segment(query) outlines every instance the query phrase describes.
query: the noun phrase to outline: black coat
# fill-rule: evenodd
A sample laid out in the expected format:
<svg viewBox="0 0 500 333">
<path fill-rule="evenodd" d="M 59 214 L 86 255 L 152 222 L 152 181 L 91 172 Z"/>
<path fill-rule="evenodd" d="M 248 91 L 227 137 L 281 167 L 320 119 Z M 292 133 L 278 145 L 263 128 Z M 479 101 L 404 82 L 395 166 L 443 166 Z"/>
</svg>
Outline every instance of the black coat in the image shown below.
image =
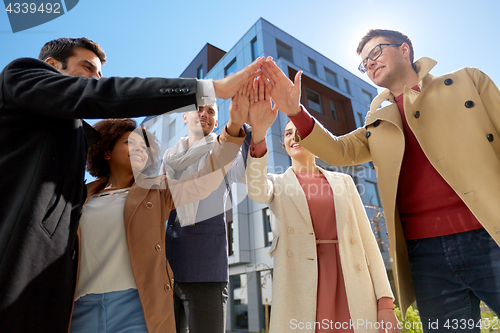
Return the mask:
<svg viewBox="0 0 500 333">
<path fill-rule="evenodd" d="M 24 58 L 11 62 L 0 74 L 0 194 L 0 332 L 63 332 L 68 330 L 74 293 L 78 253 L 76 234 L 83 201 L 85 197 L 84 172 L 86 157 L 86 141 L 81 118 L 117 118 L 159 114 L 196 103 L 197 80 L 193 79 L 125 78 L 103 78 L 99 80 L 62 75 L 53 67 L 39 60 Z"/>
</svg>

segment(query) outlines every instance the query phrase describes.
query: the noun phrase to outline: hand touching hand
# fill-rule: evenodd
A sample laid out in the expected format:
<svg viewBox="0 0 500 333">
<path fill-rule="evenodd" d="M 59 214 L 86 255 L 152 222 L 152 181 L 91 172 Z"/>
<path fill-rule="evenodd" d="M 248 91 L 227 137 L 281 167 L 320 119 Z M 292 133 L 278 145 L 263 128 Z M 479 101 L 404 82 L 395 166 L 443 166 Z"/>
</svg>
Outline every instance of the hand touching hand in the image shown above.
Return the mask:
<svg viewBox="0 0 500 333">
<path fill-rule="evenodd" d="M 265 61 L 264 57 L 259 57 L 251 64 L 246 67 L 242 70 L 236 73 L 230 75 L 222 79 L 213 82 L 214 86 L 215 92 L 216 97 L 224 99 L 228 99 L 233 97 L 239 89 L 245 85 L 249 82 L 252 82 L 255 77 L 261 75 L 261 71 L 257 71 Z"/>
<path fill-rule="evenodd" d="M 280 110 L 288 116 L 295 116 L 300 113 L 301 77 L 302 71 L 297 72 L 293 83 L 281 70 L 269 56 L 262 66 L 263 78 L 272 99 L 275 104 L 273 109 Z"/>
<path fill-rule="evenodd" d="M 227 126 L 227 130 L 230 135 L 234 136 L 238 136 L 240 129 L 245 122 L 248 123 L 249 113 L 249 97 L 252 85 L 252 81 L 250 81 L 243 86 L 236 93 L 231 100 L 229 108 L 229 120 Z"/>
<path fill-rule="evenodd" d="M 249 117 L 252 128 L 252 141 L 256 144 L 262 142 L 265 138 L 267 130 L 274 122 L 277 116 L 277 108 L 271 108 L 271 101 L 269 92 L 264 83 L 264 79 L 260 77 L 255 80 L 254 87 L 252 87 L 250 95 L 250 102 Z"/>
</svg>

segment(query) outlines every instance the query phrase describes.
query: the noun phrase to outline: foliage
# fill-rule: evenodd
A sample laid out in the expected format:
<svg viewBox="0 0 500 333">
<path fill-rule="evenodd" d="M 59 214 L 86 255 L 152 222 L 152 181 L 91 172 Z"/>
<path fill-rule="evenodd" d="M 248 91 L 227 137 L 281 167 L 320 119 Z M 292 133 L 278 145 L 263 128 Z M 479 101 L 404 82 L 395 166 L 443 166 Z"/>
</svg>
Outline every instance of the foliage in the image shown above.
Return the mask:
<svg viewBox="0 0 500 333">
<path fill-rule="evenodd" d="M 423 333 L 422 324 L 420 318 L 418 314 L 418 310 L 414 309 L 411 305 L 407 310 L 405 320 L 403 323 L 402 319 L 401 312 L 399 308 L 395 306 L 395 313 L 397 317 L 401 324 L 401 333 Z"/>
</svg>

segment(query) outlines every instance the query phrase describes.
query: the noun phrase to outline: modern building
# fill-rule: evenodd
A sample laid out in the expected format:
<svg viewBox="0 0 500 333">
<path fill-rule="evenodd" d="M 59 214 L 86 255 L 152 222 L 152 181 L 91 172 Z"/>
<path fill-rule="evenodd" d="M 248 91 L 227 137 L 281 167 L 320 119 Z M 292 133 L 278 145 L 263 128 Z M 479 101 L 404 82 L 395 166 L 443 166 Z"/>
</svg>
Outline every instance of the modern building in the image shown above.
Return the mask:
<svg viewBox="0 0 500 333">
<path fill-rule="evenodd" d="M 293 80 L 297 71 L 302 70 L 302 103 L 311 113 L 318 120 L 334 134 L 341 135 L 347 133 L 364 124 L 364 120 L 372 99 L 377 93 L 376 88 L 267 21 L 260 18 L 232 48 L 225 52 L 207 43 L 182 74 L 181 77 L 193 77 L 209 79 L 220 79 L 232 73 L 240 70 L 260 56 L 272 56 L 280 68 Z M 272 273 L 273 263 L 268 253 L 272 238 L 269 218 L 270 214 L 267 206 L 255 203 L 246 196 L 246 188 L 244 184 L 234 184 L 232 188 L 233 203 L 232 220 L 228 222 L 230 257 L 230 287 L 227 317 L 227 332 L 260 332 L 265 326 L 266 318 L 272 307 Z M 342 168 L 329 165 L 318 159 L 318 164 L 328 169 L 348 173 L 354 178 L 364 203 L 374 208 L 367 208 L 368 215 L 380 223 L 380 227 L 372 226 L 379 241 L 386 266 L 390 272 L 389 256 L 387 250 L 388 239 L 381 215 L 381 204 L 374 170 L 370 164 L 366 164 Z M 178 141 L 180 137 L 187 135 L 187 129 L 179 114 L 169 114 L 153 118 L 146 119 L 144 123 L 160 139 L 163 147 L 170 147 Z M 278 117 L 267 134 L 267 140 L 269 155 L 269 172 L 282 173 L 291 165 L 291 161 L 281 145 L 282 134 L 288 118 L 280 112 Z M 218 134 L 228 121 L 229 100 L 218 100 L 219 112 Z"/>
</svg>

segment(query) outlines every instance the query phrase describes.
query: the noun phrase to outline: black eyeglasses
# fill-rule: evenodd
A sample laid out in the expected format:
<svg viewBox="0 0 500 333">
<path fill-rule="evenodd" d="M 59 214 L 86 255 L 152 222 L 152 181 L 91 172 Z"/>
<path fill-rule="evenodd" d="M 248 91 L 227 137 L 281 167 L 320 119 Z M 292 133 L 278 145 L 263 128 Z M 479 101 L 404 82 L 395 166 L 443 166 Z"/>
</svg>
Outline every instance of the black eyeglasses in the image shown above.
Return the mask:
<svg viewBox="0 0 500 333">
<path fill-rule="evenodd" d="M 374 61 L 379 58 L 382 53 L 382 47 L 380 46 L 394 46 L 398 47 L 402 45 L 402 43 L 400 44 L 396 44 L 382 43 L 377 45 L 370 51 L 370 52 L 368 56 L 362 61 L 358 67 L 358 69 L 362 74 L 366 73 L 367 69 L 368 60 L 370 59 Z"/>
</svg>

